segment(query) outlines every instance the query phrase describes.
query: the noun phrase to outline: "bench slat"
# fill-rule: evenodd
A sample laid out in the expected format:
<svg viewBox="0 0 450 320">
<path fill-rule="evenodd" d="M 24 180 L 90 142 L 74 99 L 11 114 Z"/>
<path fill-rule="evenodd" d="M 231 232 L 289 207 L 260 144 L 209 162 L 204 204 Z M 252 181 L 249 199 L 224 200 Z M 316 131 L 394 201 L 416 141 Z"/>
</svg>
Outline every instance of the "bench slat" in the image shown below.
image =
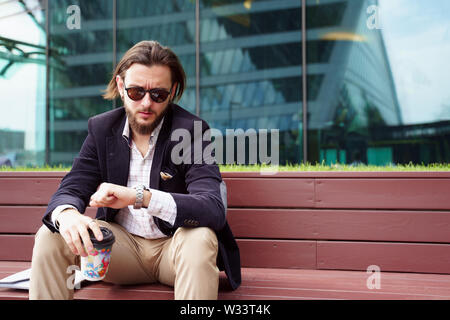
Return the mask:
<svg viewBox="0 0 450 320">
<path fill-rule="evenodd" d="M 237 239 L 241 254 L 241 262 L 243 267 L 284 268 L 354 270 L 366 270 L 368 266 L 374 264 L 380 266 L 382 271 L 417 272 L 450 274 L 450 245 L 444 244 L 400 243 L 376 242 L 315 241 Z M 23 261 L 30 261 L 34 242 L 34 235 L 0 235 L 0 260 Z M 15 250 L 10 250 L 13 242 Z"/>
<path fill-rule="evenodd" d="M 407 209 L 446 210 L 450 210 L 450 200 L 447 192 L 443 192 L 443 190 L 450 190 L 450 179 L 316 179 L 316 207 L 320 208 L 375 209 Z"/>
<path fill-rule="evenodd" d="M 42 206 L 27 207 L 23 206 L 0 206 L 0 233 L 25 233 L 27 234 L 36 233 L 39 228 L 42 224 L 42 218 L 46 207 Z"/>
<path fill-rule="evenodd" d="M 319 269 L 350 270 L 366 270 L 369 265 L 376 265 L 380 267 L 381 271 L 406 272 L 437 273 L 450 274 L 450 244 L 444 244 L 395 243 L 359 242 L 317 241 L 317 261 Z"/>
<path fill-rule="evenodd" d="M 0 234 L 0 261 L 6 260 L 15 261 L 31 261 L 33 247 L 34 245 L 34 235 L 10 235 Z"/>
<path fill-rule="evenodd" d="M 450 202 L 444 190 L 450 190 L 450 179 L 335 179 L 252 178 L 225 178 L 228 188 L 228 201 L 229 207 L 267 207 L 290 208 L 315 208 L 380 209 L 413 209 L 436 210 L 450 210 Z M 27 205 L 46 205 L 60 183 L 60 178 L 17 177 L 5 178 L 1 177 L 0 182 L 0 205 L 23 205 L 25 201 Z"/>
<path fill-rule="evenodd" d="M 366 272 L 356 271 L 271 269 L 263 268 L 242 268 L 242 285 L 234 292 L 223 286 L 225 278 L 224 273 L 220 274 L 219 299 L 308 299 L 443 299 L 448 300 L 450 296 L 450 276 L 436 274 L 394 273 L 382 272 L 380 276 L 381 280 L 381 289 L 368 289 L 366 284 L 368 276 Z M 93 283 L 84 282 L 81 289 L 75 291 L 75 299 L 169 299 L 173 298 L 173 288 L 158 284 L 121 286 L 108 284 L 103 282 Z M 16 262 L 0 262 L 0 279 L 13 273 L 21 271 L 30 267 L 30 263 Z M 28 299 L 28 292 L 22 290 L 0 289 L 0 299 Z"/>
<path fill-rule="evenodd" d="M 228 195 L 228 207 L 269 207 L 292 208 L 297 208 L 312 207 L 314 204 L 314 179 L 297 179 L 261 178 L 257 179 L 235 178 L 224 179 L 227 185 Z"/>
<path fill-rule="evenodd" d="M 285 268 L 316 269 L 316 241 L 286 240 L 265 240 L 243 239 L 237 239 L 241 257 L 241 263 L 243 267 L 281 268 Z"/>
<path fill-rule="evenodd" d="M 55 191 L 57 190 L 61 180 L 60 178 L 22 178 L 19 177 L 15 178 L 0 178 L 0 204 L 5 205 L 21 205 L 25 204 L 30 205 L 46 205 Z"/>
<path fill-rule="evenodd" d="M 315 250 L 315 241 L 274 240 L 259 240 L 237 239 L 241 254 L 242 267 L 262 267 L 285 268 L 310 268 L 315 269 L 316 263 Z M 32 253 L 34 242 L 34 235 L 8 235 L 4 234 L 0 236 L 0 261 L 4 260 L 17 261 L 31 261 Z M 12 243 L 14 250 L 11 249 Z"/>
<path fill-rule="evenodd" d="M 345 210 L 287 209 L 243 209 L 229 208 L 227 218 L 235 236 L 242 238 L 287 239 L 349 240 L 392 241 L 407 242 L 450 242 L 450 213 L 442 211 L 433 211 Z"/>
<path fill-rule="evenodd" d="M 36 233 L 42 224 L 42 218 L 46 210 L 46 206 L 0 206 L 0 233 L 6 233 L 15 234 L 26 233 L 24 234 Z M 86 214 L 91 217 L 94 218 L 97 210 L 98 209 L 89 207 L 86 211 Z"/>
</svg>

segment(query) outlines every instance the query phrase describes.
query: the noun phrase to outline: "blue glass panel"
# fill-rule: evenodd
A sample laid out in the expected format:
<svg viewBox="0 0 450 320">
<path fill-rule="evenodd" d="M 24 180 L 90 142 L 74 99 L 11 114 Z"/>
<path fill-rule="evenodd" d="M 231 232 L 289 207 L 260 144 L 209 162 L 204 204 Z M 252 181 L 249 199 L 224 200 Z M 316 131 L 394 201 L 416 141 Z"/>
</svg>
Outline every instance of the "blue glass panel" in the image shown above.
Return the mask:
<svg viewBox="0 0 450 320">
<path fill-rule="evenodd" d="M 195 64 L 195 1 L 173 0 L 175 1 L 159 0 L 146 1 L 138 0 L 117 0 L 117 45 L 118 51 L 117 58 L 120 59 L 127 50 L 140 41 L 145 40 L 156 40 L 165 46 L 169 46 L 178 56 L 187 76 L 187 88 L 178 104 L 194 114 L 196 106 L 195 99 L 195 77 L 196 73 Z"/>
<path fill-rule="evenodd" d="M 74 156 L 78 153 L 87 133 L 87 118 L 113 108 L 112 102 L 101 99 L 102 92 L 106 87 L 113 68 L 113 21 L 112 17 L 113 7 L 113 2 L 108 0 L 100 0 L 96 1 L 84 0 L 73 1 L 65 0 L 49 1 L 50 72 L 49 77 L 49 163 L 71 165 Z"/>
<path fill-rule="evenodd" d="M 301 83 L 301 8 L 300 1 L 212 1 L 200 1 L 200 54 L 201 58 L 200 95 L 212 96 L 216 99 L 202 99 L 200 106 L 201 115 L 215 128 L 224 128 L 235 129 L 274 129 L 279 130 L 280 142 L 280 163 L 297 162 L 302 159 L 301 136 L 298 125 L 286 120 L 296 115 L 299 120 L 302 108 Z"/>
<path fill-rule="evenodd" d="M 330 160 L 330 150 L 336 150 L 337 155 L 345 151 L 346 157 L 333 157 L 341 162 L 383 165 L 390 163 L 415 163 L 450 162 L 450 102 L 447 87 L 450 81 L 449 40 L 450 21 L 446 13 L 450 12 L 450 2 L 442 0 L 424 2 L 419 0 L 365 0 L 323 1 L 307 0 L 308 120 L 308 139 L 309 161 Z"/>
</svg>

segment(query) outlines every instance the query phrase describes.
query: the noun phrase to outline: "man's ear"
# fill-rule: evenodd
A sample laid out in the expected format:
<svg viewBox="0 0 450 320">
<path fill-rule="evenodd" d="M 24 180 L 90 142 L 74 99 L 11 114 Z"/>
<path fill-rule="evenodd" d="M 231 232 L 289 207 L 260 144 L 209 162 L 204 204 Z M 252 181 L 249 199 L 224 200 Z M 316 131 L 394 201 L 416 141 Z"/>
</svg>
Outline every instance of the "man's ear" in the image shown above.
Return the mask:
<svg viewBox="0 0 450 320">
<path fill-rule="evenodd" d="M 117 89 L 120 95 L 122 100 L 124 99 L 124 95 L 123 97 L 124 91 L 124 84 L 123 79 L 119 76 L 121 75 L 117 75 L 115 80 L 116 80 Z"/>
<path fill-rule="evenodd" d="M 176 81 L 173 85 L 171 92 L 170 101 L 171 102 L 173 102 L 175 94 L 176 94 L 178 86 L 178 84 Z"/>
</svg>

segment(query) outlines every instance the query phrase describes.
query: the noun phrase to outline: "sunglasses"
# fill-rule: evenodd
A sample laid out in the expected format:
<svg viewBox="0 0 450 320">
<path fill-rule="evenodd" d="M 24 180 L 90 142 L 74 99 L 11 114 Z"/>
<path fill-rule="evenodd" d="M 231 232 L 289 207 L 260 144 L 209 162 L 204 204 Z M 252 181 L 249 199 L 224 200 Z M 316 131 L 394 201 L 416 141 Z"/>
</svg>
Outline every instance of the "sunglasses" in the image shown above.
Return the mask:
<svg viewBox="0 0 450 320">
<path fill-rule="evenodd" d="M 143 89 L 145 88 L 139 87 L 130 87 L 125 89 L 129 98 L 134 101 L 138 101 L 142 99 L 143 99 L 147 92 L 149 92 L 149 95 L 152 101 L 159 103 L 166 101 L 171 92 L 161 88 L 156 88 L 148 90 Z"/>
</svg>

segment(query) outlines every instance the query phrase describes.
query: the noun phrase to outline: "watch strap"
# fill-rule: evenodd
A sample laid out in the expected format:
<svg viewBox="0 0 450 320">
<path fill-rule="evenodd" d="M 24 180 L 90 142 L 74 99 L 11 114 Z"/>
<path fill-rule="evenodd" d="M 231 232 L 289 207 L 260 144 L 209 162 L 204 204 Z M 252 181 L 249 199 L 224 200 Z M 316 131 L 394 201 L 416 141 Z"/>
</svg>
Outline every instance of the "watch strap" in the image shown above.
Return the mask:
<svg viewBox="0 0 450 320">
<path fill-rule="evenodd" d="M 143 185 L 138 185 L 133 188 L 136 190 L 136 198 L 135 202 L 133 206 L 134 209 L 141 209 L 143 204 L 144 198 L 144 190 L 146 190 L 145 186 Z"/>
</svg>

